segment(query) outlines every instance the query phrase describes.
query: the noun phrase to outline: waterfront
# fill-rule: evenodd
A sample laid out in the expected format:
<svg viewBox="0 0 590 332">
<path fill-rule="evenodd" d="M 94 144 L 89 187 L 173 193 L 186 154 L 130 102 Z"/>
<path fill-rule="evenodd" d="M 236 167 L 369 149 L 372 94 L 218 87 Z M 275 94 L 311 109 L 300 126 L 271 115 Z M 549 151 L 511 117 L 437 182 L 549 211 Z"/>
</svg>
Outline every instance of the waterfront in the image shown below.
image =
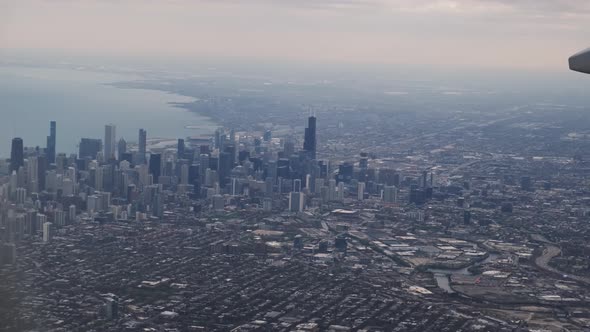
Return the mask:
<svg viewBox="0 0 590 332">
<path fill-rule="evenodd" d="M 8 115 L 0 124 L 0 158 L 7 158 L 10 154 L 10 140 L 16 136 L 22 136 L 26 146 L 37 146 L 44 147 L 49 130 L 49 121 L 54 120 L 58 122 L 57 150 L 69 153 L 76 152 L 76 146 L 81 137 L 104 138 L 104 124 L 117 123 L 117 137 L 123 137 L 130 142 L 136 142 L 138 128 L 146 128 L 150 137 L 175 138 L 212 133 L 216 127 L 215 123 L 208 118 L 172 105 L 172 103 L 188 103 L 194 98 L 154 90 L 132 89 L 125 89 L 114 87 L 109 84 L 124 81 L 142 80 L 140 76 L 125 75 L 81 69 L 8 66 L 0 66 L 0 113 Z"/>
<path fill-rule="evenodd" d="M 495 254 L 490 254 L 488 257 L 481 261 L 473 263 L 466 267 L 457 269 L 437 269 L 435 268 L 427 270 L 432 273 L 439 287 L 448 293 L 455 293 L 451 286 L 450 276 L 454 274 L 467 275 L 473 275 L 469 270 L 471 267 L 478 266 L 491 262 L 495 261 L 499 256 Z"/>
</svg>

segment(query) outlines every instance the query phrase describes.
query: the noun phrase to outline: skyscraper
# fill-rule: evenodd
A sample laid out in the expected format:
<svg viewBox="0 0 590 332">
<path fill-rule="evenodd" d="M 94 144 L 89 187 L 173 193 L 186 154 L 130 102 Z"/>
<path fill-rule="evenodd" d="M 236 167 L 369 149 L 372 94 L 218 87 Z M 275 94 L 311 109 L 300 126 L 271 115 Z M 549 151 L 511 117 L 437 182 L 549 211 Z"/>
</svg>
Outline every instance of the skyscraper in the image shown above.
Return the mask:
<svg viewBox="0 0 590 332">
<path fill-rule="evenodd" d="M 316 117 L 311 115 L 308 119 L 308 127 L 305 129 L 304 144 L 303 148 L 307 153 L 310 159 L 316 159 L 316 148 L 317 144 L 316 137 Z"/>
<path fill-rule="evenodd" d="M 138 159 L 137 164 L 145 164 L 146 162 L 146 153 L 147 137 L 147 133 L 145 129 L 140 129 L 139 131 L 138 152 Z"/>
<path fill-rule="evenodd" d="M 41 155 L 37 158 L 38 160 L 38 167 L 37 169 L 38 173 L 37 177 L 38 181 L 38 187 L 39 191 L 43 191 L 45 189 L 46 173 L 48 161 L 47 162 L 47 157 L 43 155 Z"/>
<path fill-rule="evenodd" d="M 185 154 L 185 140 L 183 139 L 178 139 L 177 150 L 177 158 L 179 159 L 183 159 Z"/>
<path fill-rule="evenodd" d="M 118 158 L 116 158 L 120 161 L 124 160 L 125 159 L 124 156 L 126 154 L 127 150 L 127 145 L 126 141 L 122 138 L 121 138 L 118 143 L 117 150 Z"/>
<path fill-rule="evenodd" d="M 23 141 L 22 139 L 17 137 L 18 138 L 13 138 L 11 148 L 11 154 L 10 171 L 18 171 L 18 169 L 22 166 L 24 166 L 24 150 Z"/>
<path fill-rule="evenodd" d="M 301 190 L 301 180 L 299 179 L 295 179 L 293 182 L 293 192 L 300 192 Z"/>
<path fill-rule="evenodd" d="M 365 182 L 359 182 L 357 186 L 358 201 L 359 200 L 364 200 L 364 195 L 366 186 Z"/>
<path fill-rule="evenodd" d="M 115 154 L 116 148 L 116 126 L 113 124 L 106 124 L 105 127 L 104 151 L 104 156 L 105 160 L 110 160 L 116 158 Z"/>
<path fill-rule="evenodd" d="M 52 223 L 48 222 L 44 222 L 42 223 L 43 231 L 43 242 L 48 243 L 46 242 L 51 242 L 53 234 Z M 40 220 L 46 220 L 46 218 L 44 218 Z"/>
<path fill-rule="evenodd" d="M 305 198 L 304 194 L 300 192 L 291 192 L 289 195 L 289 206 L 288 208 L 290 212 L 302 212 L 304 208 Z"/>
<path fill-rule="evenodd" d="M 46 155 L 47 153 L 47 163 L 50 164 L 55 163 L 56 153 L 56 121 L 51 121 L 50 124 L 50 134 L 47 138 Z"/>
<path fill-rule="evenodd" d="M 29 192 L 34 193 L 39 191 L 38 181 L 39 169 L 38 161 L 38 157 L 34 156 L 28 158 L 27 169 L 27 175 L 28 179 L 27 180 L 28 188 Z"/>
<path fill-rule="evenodd" d="M 385 186 L 383 190 L 383 201 L 387 203 L 396 203 L 397 201 L 397 188 L 394 186 Z"/>
<path fill-rule="evenodd" d="M 150 155 L 149 166 L 149 173 L 152 174 L 154 183 L 158 183 L 160 175 L 161 175 L 161 165 L 162 161 L 161 158 L 161 154 L 152 154 Z"/>
<path fill-rule="evenodd" d="M 99 139 L 86 138 L 82 138 L 79 147 L 79 158 L 84 159 L 82 158 L 87 158 L 96 159 L 98 152 L 100 152 L 102 148 L 102 141 Z"/>
<path fill-rule="evenodd" d="M 295 143 L 290 139 L 289 139 L 284 142 L 284 154 L 287 158 L 291 156 L 295 153 Z"/>
<path fill-rule="evenodd" d="M 228 183 L 231 170 L 232 170 L 232 162 L 231 153 L 227 152 L 221 152 L 219 155 L 218 171 L 219 177 L 219 182 L 222 187 L 226 185 Z"/>
</svg>

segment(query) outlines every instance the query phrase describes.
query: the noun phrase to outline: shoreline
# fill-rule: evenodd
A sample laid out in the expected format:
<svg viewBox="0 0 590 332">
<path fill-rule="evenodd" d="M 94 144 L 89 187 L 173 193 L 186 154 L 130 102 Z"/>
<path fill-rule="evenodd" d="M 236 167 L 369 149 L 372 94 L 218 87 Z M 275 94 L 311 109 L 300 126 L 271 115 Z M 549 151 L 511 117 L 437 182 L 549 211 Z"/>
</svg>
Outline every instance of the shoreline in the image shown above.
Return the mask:
<svg viewBox="0 0 590 332">
<path fill-rule="evenodd" d="M 4 132 L 0 154 L 0 159 L 4 161 L 10 158 L 10 142 L 13 137 L 22 137 L 27 148 L 45 147 L 46 133 L 49 133 L 49 121 L 58 121 L 58 135 L 57 150 L 66 154 L 77 153 L 80 138 L 85 137 L 104 139 L 104 124 L 112 122 L 117 126 L 117 138 L 124 138 L 131 143 L 136 142 L 138 128 L 146 128 L 151 138 L 164 139 L 175 139 L 193 136 L 212 136 L 219 124 L 214 118 L 195 111 L 191 104 L 196 98 L 173 91 L 143 87 L 134 91 L 121 84 L 121 76 L 114 72 L 115 80 L 103 79 L 110 73 L 70 68 L 56 68 L 49 66 L 23 67 L 19 66 L 5 67 L 0 78 L 5 87 L 1 107 L 14 113 L 0 129 Z M 33 126 L 23 126 L 32 117 L 38 117 Z M 100 103 L 92 104 L 93 100 L 100 100 Z M 195 115 L 185 115 L 187 110 Z M 25 89 L 31 85 L 34 89 Z M 86 105 L 96 105 L 91 108 Z M 127 93 L 121 89 L 128 89 Z"/>
<path fill-rule="evenodd" d="M 194 100 L 185 102 L 179 101 L 169 101 L 165 104 L 175 108 L 179 108 L 207 119 L 208 120 L 217 127 L 228 126 L 227 122 L 221 117 L 216 114 L 215 110 L 211 110 L 211 112 L 200 110 L 194 105 L 202 99 L 199 96 L 181 92 L 176 89 L 166 89 L 166 86 L 161 85 L 161 81 L 155 80 L 151 80 L 150 82 L 142 81 L 122 81 L 105 84 L 120 89 L 144 90 L 149 91 L 156 91 L 172 95 L 193 99 Z M 211 134 L 212 136 L 214 133 L 214 129 Z M 157 85 L 151 85 L 155 83 Z"/>
</svg>

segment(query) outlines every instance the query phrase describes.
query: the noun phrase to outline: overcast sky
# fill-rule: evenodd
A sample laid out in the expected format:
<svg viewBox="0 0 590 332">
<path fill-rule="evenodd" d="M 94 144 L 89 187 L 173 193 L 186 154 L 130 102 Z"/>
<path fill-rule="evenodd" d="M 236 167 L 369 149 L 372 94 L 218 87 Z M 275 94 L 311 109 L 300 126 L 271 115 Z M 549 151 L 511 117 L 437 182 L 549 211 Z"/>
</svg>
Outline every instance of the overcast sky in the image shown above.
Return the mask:
<svg viewBox="0 0 590 332">
<path fill-rule="evenodd" d="M 46 49 L 80 53 L 117 55 L 230 56 L 307 61 L 400 64 L 450 65 L 563 69 L 566 64 L 568 56 L 590 45 L 590 0 L 0 0 L 0 49 Z"/>
</svg>

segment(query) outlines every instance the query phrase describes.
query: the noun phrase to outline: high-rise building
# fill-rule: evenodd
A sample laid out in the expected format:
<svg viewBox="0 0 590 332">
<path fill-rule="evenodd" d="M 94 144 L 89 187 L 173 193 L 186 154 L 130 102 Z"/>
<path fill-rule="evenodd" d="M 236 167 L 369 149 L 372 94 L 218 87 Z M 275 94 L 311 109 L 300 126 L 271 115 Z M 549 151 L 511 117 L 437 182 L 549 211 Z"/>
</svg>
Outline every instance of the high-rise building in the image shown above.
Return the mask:
<svg viewBox="0 0 590 332">
<path fill-rule="evenodd" d="M 47 162 L 50 164 L 55 163 L 56 151 L 56 121 L 51 121 L 50 124 L 50 134 L 47 138 L 47 144 L 46 148 Z"/>
<path fill-rule="evenodd" d="M 272 199 L 268 197 L 265 197 L 263 200 L 263 210 L 266 211 L 272 211 Z"/>
<path fill-rule="evenodd" d="M 284 143 L 283 149 L 285 157 L 289 157 L 295 153 L 295 144 L 292 139 L 287 139 Z"/>
<path fill-rule="evenodd" d="M 364 200 L 364 196 L 365 190 L 366 185 L 365 182 L 359 182 L 357 186 L 358 196 L 358 200 Z"/>
<path fill-rule="evenodd" d="M 349 183 L 352 179 L 354 175 L 354 167 L 352 163 L 351 163 L 346 162 L 338 166 L 339 171 L 338 172 L 338 182 L 342 182 Z"/>
<path fill-rule="evenodd" d="M 56 210 L 54 213 L 54 221 L 58 226 L 62 227 L 66 225 L 66 214 L 64 211 L 60 210 Z"/>
<path fill-rule="evenodd" d="M 17 171 L 20 167 L 24 166 L 24 150 L 23 141 L 22 139 L 17 137 L 18 138 L 13 138 L 11 148 L 11 154 L 10 171 Z"/>
<path fill-rule="evenodd" d="M 299 179 L 295 179 L 293 182 L 293 191 L 296 192 L 301 192 L 301 180 Z"/>
<path fill-rule="evenodd" d="M 180 174 L 181 184 L 186 185 L 190 184 L 189 183 L 189 168 L 190 168 L 188 164 L 184 163 L 183 165 L 182 163 L 180 170 Z"/>
<path fill-rule="evenodd" d="M 76 219 L 76 214 L 77 210 L 76 205 L 70 205 L 68 211 L 68 219 L 70 223 L 73 223 Z"/>
<path fill-rule="evenodd" d="M 147 133 L 145 129 L 140 129 L 139 131 L 138 152 L 138 157 L 137 164 L 145 164 L 146 162 L 146 157 L 147 137 Z"/>
<path fill-rule="evenodd" d="M 39 191 L 38 178 L 39 173 L 38 166 L 39 168 L 38 162 L 38 158 L 35 156 L 31 157 L 29 157 L 27 161 L 27 183 L 29 192 L 33 193 Z"/>
<path fill-rule="evenodd" d="M 292 212 L 302 212 L 304 208 L 305 199 L 304 198 L 304 194 L 301 192 L 291 192 L 289 196 L 289 211 Z"/>
<path fill-rule="evenodd" d="M 345 192 L 344 184 L 345 183 L 342 182 L 338 183 L 337 200 L 342 201 L 343 201 L 344 197 L 344 190 Z"/>
<path fill-rule="evenodd" d="M 97 158 L 98 153 L 102 150 L 102 141 L 99 139 L 86 138 L 82 138 L 80 142 L 79 149 L 79 158 L 83 159 L 84 158 L 89 158 L 93 159 Z"/>
<path fill-rule="evenodd" d="M 105 127 L 104 150 L 104 159 L 108 161 L 109 160 L 116 158 L 115 151 L 116 153 L 116 126 L 113 124 L 106 124 Z"/>
<path fill-rule="evenodd" d="M 316 117 L 311 115 L 308 119 L 308 125 L 306 129 L 305 127 L 304 144 L 303 148 L 305 152 L 306 151 L 310 159 L 316 159 L 316 149 L 317 145 L 316 136 Z"/>
<path fill-rule="evenodd" d="M 39 192 L 43 191 L 45 189 L 46 175 L 48 160 L 46 156 L 42 155 L 41 155 L 37 157 L 37 187 Z"/>
<path fill-rule="evenodd" d="M 336 200 L 337 196 L 336 187 L 336 180 L 334 179 L 330 179 L 328 182 L 328 195 L 327 199 L 330 201 Z"/>
<path fill-rule="evenodd" d="M 185 140 L 183 139 L 178 139 L 177 148 L 177 158 L 179 159 L 183 159 L 185 154 Z"/>
<path fill-rule="evenodd" d="M 52 223 L 48 222 L 44 222 L 42 225 L 43 225 L 43 242 L 47 242 L 45 243 L 51 242 L 53 235 Z M 46 220 L 46 218 L 43 219 Z"/>
<path fill-rule="evenodd" d="M 216 211 L 222 211 L 224 210 L 225 200 L 223 196 L 218 194 L 213 196 L 212 201 L 213 205 L 213 209 Z"/>
<path fill-rule="evenodd" d="M 67 157 L 65 153 L 59 153 L 55 158 L 55 162 L 56 168 L 55 166 L 56 171 L 60 174 L 64 174 L 63 173 L 68 163 Z"/>
<path fill-rule="evenodd" d="M 397 188 L 394 186 L 385 186 L 383 190 L 383 201 L 387 203 L 396 203 L 397 201 Z"/>
<path fill-rule="evenodd" d="M 121 138 L 118 143 L 117 148 L 117 158 L 119 161 L 126 160 L 125 155 L 127 152 L 127 142 L 123 139 L 125 138 Z"/>
<path fill-rule="evenodd" d="M 224 138 L 225 134 L 223 128 L 219 128 L 215 131 L 214 142 L 215 148 L 216 148 L 221 151 L 223 148 Z"/>
<path fill-rule="evenodd" d="M 206 171 L 209 167 L 209 155 L 207 154 L 200 154 L 199 159 L 199 182 L 204 184 L 205 180 Z"/>
<path fill-rule="evenodd" d="M 237 178 L 231 178 L 231 195 L 234 196 L 238 196 L 240 193 L 240 183 Z"/>
<path fill-rule="evenodd" d="M 149 165 L 149 172 L 153 177 L 153 179 L 154 183 L 158 183 L 158 180 L 161 174 L 161 167 L 162 161 L 161 154 L 150 154 Z"/>
<path fill-rule="evenodd" d="M 229 182 L 229 179 L 230 173 L 232 169 L 232 157 L 231 153 L 227 152 L 221 152 L 219 155 L 218 173 L 220 186 L 223 187 Z"/>
<path fill-rule="evenodd" d="M 27 190 L 24 188 L 17 188 L 16 191 L 16 203 L 19 204 L 24 204 L 25 201 L 27 196 Z"/>
</svg>

